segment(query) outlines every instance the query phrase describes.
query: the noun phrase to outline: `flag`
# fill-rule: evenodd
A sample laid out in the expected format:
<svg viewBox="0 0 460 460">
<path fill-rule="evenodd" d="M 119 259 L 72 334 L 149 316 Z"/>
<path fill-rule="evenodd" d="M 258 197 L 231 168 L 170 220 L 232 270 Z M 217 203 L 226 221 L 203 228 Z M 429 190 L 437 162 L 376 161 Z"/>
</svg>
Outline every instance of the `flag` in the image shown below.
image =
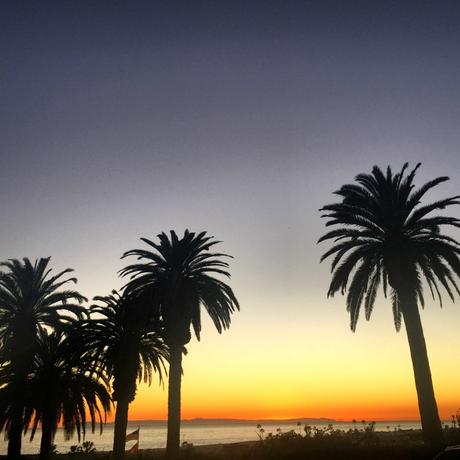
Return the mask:
<svg viewBox="0 0 460 460">
<path fill-rule="evenodd" d="M 138 454 L 139 444 L 139 442 L 137 442 L 130 448 L 129 453 L 132 454 Z"/>
<path fill-rule="evenodd" d="M 126 442 L 129 441 L 139 441 L 139 427 L 138 429 L 130 433 L 126 436 Z"/>
<path fill-rule="evenodd" d="M 128 453 L 133 454 L 138 454 L 139 450 L 139 438 L 140 426 L 138 426 L 137 430 L 134 431 L 126 435 L 126 442 L 131 441 L 136 441 L 136 443 L 129 449 Z"/>
</svg>

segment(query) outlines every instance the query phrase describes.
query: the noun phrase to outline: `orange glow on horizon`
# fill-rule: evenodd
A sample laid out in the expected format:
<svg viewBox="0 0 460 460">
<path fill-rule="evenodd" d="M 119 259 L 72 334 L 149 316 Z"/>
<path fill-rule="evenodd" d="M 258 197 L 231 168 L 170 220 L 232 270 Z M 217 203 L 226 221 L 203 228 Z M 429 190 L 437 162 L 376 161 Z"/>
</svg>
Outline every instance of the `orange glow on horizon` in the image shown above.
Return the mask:
<svg viewBox="0 0 460 460">
<path fill-rule="evenodd" d="M 238 406 L 230 407 L 226 404 L 205 406 L 192 404 L 188 399 L 183 402 L 182 415 L 183 420 L 198 418 L 221 419 L 272 420 L 300 419 L 309 418 L 315 419 L 328 418 L 340 421 L 362 420 L 373 421 L 382 421 L 399 420 L 416 421 L 420 420 L 417 404 L 415 398 L 410 404 L 406 404 L 402 401 L 394 404 L 379 405 L 375 402 L 364 402 L 360 404 L 345 404 L 340 407 L 332 407 L 328 404 L 300 407 L 286 407 L 275 410 L 271 407 L 261 407 L 256 404 L 252 407 Z M 151 399 L 144 395 L 131 404 L 129 415 L 129 420 L 167 420 L 167 407 L 166 392 L 158 398 L 158 393 L 163 393 L 159 389 L 157 394 Z M 440 419 L 449 421 L 452 414 L 457 410 L 455 402 L 449 404 L 442 402 L 439 406 Z M 108 420 L 113 421 L 114 413 Z"/>
<path fill-rule="evenodd" d="M 327 418 L 344 421 L 420 420 L 412 366 L 407 339 L 403 331 L 397 335 L 392 328 L 391 310 L 382 308 L 374 313 L 374 322 L 362 322 L 356 335 L 349 332 L 345 309 L 331 308 L 324 318 L 318 322 L 295 321 L 296 309 L 292 306 L 292 316 L 281 321 L 279 317 L 264 317 L 263 329 L 258 329 L 255 337 L 253 328 L 256 321 L 252 318 L 234 324 L 229 332 L 219 335 L 208 322 L 203 328 L 206 332 L 201 342 L 192 341 L 187 347 L 189 352 L 183 359 L 184 374 L 182 381 L 182 419 L 205 418 L 227 418 L 257 420 L 270 419 Z M 431 368 L 440 417 L 448 422 L 460 406 L 457 384 L 460 372 L 452 363 L 457 335 L 458 314 L 455 308 L 446 308 L 442 311 L 431 309 L 422 312 Z M 162 389 L 155 381 L 150 388 L 141 383 L 129 413 L 130 420 L 167 420 L 167 383 Z M 328 323 L 328 314 L 334 317 L 339 316 L 339 321 Z M 322 324 L 329 324 L 326 336 Z"/>
<path fill-rule="evenodd" d="M 416 421 L 420 420 L 417 407 L 397 408 L 390 410 L 387 407 L 380 410 L 373 408 L 358 408 L 354 411 L 347 410 L 330 413 L 327 411 L 316 414 L 312 414 L 299 412 L 292 412 L 272 413 L 268 411 L 264 412 L 253 412 L 246 410 L 227 412 L 209 410 L 200 412 L 191 412 L 187 411 L 182 414 L 182 419 L 187 420 L 197 418 L 220 419 L 259 420 L 279 420 L 312 419 L 329 418 L 338 421 L 366 420 L 369 421 L 395 421 L 399 420 L 410 421 Z M 129 420 L 167 420 L 167 411 L 153 411 L 146 409 L 138 408 L 130 409 Z M 451 416 L 455 411 L 446 409 L 448 410 L 440 411 L 440 416 L 442 420 L 450 420 Z M 114 418 L 113 414 L 107 420 L 112 422 Z"/>
</svg>

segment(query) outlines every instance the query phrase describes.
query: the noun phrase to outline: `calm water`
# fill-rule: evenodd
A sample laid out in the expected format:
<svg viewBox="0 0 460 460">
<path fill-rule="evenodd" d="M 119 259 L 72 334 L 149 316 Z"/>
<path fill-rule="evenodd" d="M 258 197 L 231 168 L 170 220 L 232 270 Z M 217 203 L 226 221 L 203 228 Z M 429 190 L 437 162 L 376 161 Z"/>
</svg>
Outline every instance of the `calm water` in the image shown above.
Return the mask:
<svg viewBox="0 0 460 460">
<path fill-rule="evenodd" d="M 181 442 L 185 441 L 197 445 L 228 443 L 257 440 L 257 432 L 256 423 L 237 423 L 199 424 L 186 422 L 182 424 L 181 435 Z M 165 447 L 166 437 L 166 424 L 155 422 L 140 422 L 140 449 Z M 102 435 L 87 433 L 86 440 L 93 441 L 98 451 L 108 451 L 112 450 L 113 430 L 113 424 L 107 424 Z M 421 425 L 417 422 L 377 422 L 376 430 L 387 431 L 388 427 L 392 430 L 400 426 L 401 429 L 418 429 Z M 276 433 L 276 428 L 281 428 L 283 432 L 298 428 L 295 423 L 278 422 L 274 423 L 261 423 L 266 433 L 272 432 Z M 76 437 L 69 441 L 65 441 L 61 430 L 59 430 L 55 438 L 55 442 L 60 453 L 65 453 L 69 451 L 70 446 L 78 443 Z M 23 453 L 38 453 L 41 434 L 38 430 L 34 439 L 31 443 L 26 436 L 23 441 Z M 351 423 L 335 422 L 333 427 L 347 430 L 355 426 Z M 2 436 L 0 443 L 0 454 L 5 454 L 7 445 Z M 128 427 L 128 433 L 137 429 L 138 422 L 129 422 Z M 320 427 L 325 427 L 328 423 L 308 423 Z M 127 449 L 133 445 L 134 441 L 127 443 Z M 357 423 L 356 428 L 362 428 L 361 423 Z"/>
</svg>

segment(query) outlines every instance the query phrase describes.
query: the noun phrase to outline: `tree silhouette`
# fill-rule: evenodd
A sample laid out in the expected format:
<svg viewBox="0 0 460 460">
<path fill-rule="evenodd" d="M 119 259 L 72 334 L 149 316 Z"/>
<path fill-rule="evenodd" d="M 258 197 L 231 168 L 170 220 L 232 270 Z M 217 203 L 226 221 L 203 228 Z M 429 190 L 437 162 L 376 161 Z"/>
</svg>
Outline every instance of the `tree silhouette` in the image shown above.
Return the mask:
<svg viewBox="0 0 460 460">
<path fill-rule="evenodd" d="M 87 412 L 90 418 L 92 432 L 95 431 L 96 422 L 99 421 L 101 433 L 106 414 L 110 412 L 111 406 L 111 400 L 107 381 L 102 374 L 92 367 L 85 366 L 85 362 L 81 358 L 82 347 L 77 334 L 71 334 L 70 338 L 60 331 L 49 332 L 42 328 L 38 333 L 39 339 L 33 365 L 28 380 L 28 387 L 29 399 L 25 412 L 25 427 L 31 426 L 31 440 L 33 439 L 38 425 L 42 426 L 42 433 L 40 449 L 40 458 L 45 460 L 50 458 L 52 451 L 52 445 L 58 425 L 62 424 L 64 431 L 65 439 L 70 439 L 76 431 L 79 440 L 86 432 Z"/>
<path fill-rule="evenodd" d="M 198 340 L 200 339 L 201 323 L 201 305 L 207 311 L 219 333 L 230 326 L 232 312 L 239 308 L 238 302 L 231 288 L 227 284 L 211 275 L 217 274 L 229 278 L 228 263 L 222 258 L 229 257 L 225 254 L 208 252 L 218 242 L 204 232 L 197 234 L 186 230 L 182 238 L 178 237 L 174 231 L 170 231 L 170 238 L 165 232 L 158 235 L 158 243 L 142 238 L 151 250 L 137 249 L 126 252 L 123 257 L 136 256 L 140 262 L 121 269 L 121 275 L 131 277 L 127 287 L 128 292 L 138 292 L 149 293 L 152 302 L 164 322 L 164 337 L 170 351 L 170 363 L 168 397 L 168 420 L 167 453 L 168 457 L 175 457 L 179 451 L 182 359 L 184 348 L 191 338 L 191 325 Z"/>
<path fill-rule="evenodd" d="M 10 376 L 15 380 L 12 384 L 15 398 L 10 409 L 10 415 L 7 423 L 0 426 L 0 430 L 6 430 L 8 438 L 8 457 L 16 458 L 20 457 L 22 434 L 24 427 L 24 417 L 25 401 L 27 390 L 27 378 L 32 366 L 37 345 L 39 329 L 44 326 L 48 326 L 57 328 L 70 322 L 73 318 L 82 316 L 82 308 L 79 304 L 86 299 L 79 293 L 73 290 L 61 290 L 67 283 L 76 283 L 76 278 L 64 278 L 73 270 L 67 269 L 53 276 L 49 267 L 50 258 L 38 258 L 33 265 L 29 259 L 25 258 L 21 261 L 14 259 L 0 264 L 3 270 L 0 274 L 0 342 L 2 346 L 0 354 L 0 361 L 3 365 L 8 364 L 10 371 Z"/>
<path fill-rule="evenodd" d="M 129 404 L 134 400 L 137 387 L 137 380 L 143 380 L 150 385 L 153 373 L 157 373 L 161 383 L 164 366 L 164 361 L 169 359 L 168 349 L 161 337 L 161 324 L 157 319 L 155 315 L 151 315 L 141 296 L 120 296 L 115 290 L 111 295 L 103 297 L 95 297 L 94 300 L 99 303 L 91 306 L 91 319 L 82 324 L 81 338 L 86 349 L 85 359 L 96 364 L 98 368 L 103 370 L 113 382 L 113 398 L 116 403 L 116 408 L 113 451 L 114 458 L 120 459 L 124 456 Z"/>
<path fill-rule="evenodd" d="M 370 318 L 380 283 L 386 296 L 390 289 L 395 326 L 398 331 L 404 321 L 411 353 L 424 439 L 428 444 L 442 444 L 443 438 L 432 382 L 430 369 L 418 305 L 425 306 L 422 281 L 425 281 L 434 300 L 436 294 L 441 303 L 440 284 L 454 300 L 453 291 L 459 292 L 455 279 L 460 273 L 460 244 L 451 237 L 440 232 L 442 226 L 460 227 L 460 221 L 456 218 L 429 214 L 455 204 L 460 204 L 458 196 L 439 200 L 431 204 L 421 205 L 420 201 L 429 190 L 441 183 L 447 181 L 449 177 L 438 177 L 415 190 L 413 182 L 419 164 L 407 175 L 407 162 L 399 173 L 394 174 L 389 166 L 385 175 L 376 165 L 370 174 L 358 174 L 355 184 L 344 185 L 335 193 L 341 197 L 341 202 L 325 206 L 319 211 L 326 212 L 321 216 L 328 219 L 326 225 L 339 227 L 322 236 L 318 242 L 333 239 L 335 244 L 323 255 L 322 260 L 334 255 L 332 263 L 332 278 L 327 296 L 332 296 L 339 291 L 343 294 L 348 291 L 346 303 L 351 319 L 351 329 L 355 331 L 361 307 L 363 307 L 366 319 Z"/>
</svg>

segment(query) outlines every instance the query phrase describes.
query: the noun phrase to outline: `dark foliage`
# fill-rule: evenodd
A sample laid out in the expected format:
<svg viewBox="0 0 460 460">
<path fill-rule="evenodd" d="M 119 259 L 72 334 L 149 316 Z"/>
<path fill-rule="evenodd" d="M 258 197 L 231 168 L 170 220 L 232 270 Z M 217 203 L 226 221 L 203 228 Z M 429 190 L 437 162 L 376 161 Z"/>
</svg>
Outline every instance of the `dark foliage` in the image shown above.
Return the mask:
<svg viewBox="0 0 460 460">
<path fill-rule="evenodd" d="M 85 349 L 84 359 L 97 369 L 106 375 L 112 381 L 113 391 L 113 398 L 116 402 L 116 409 L 113 452 L 115 458 L 122 458 L 124 454 L 129 405 L 135 398 L 138 380 L 143 380 L 150 385 L 155 372 L 158 376 L 161 383 L 166 361 L 169 360 L 169 350 L 162 337 L 163 326 L 161 320 L 149 311 L 149 305 L 141 293 L 125 294 L 121 296 L 114 290 L 110 296 L 94 298 L 96 303 L 90 309 L 90 319 L 81 324 L 79 333 Z"/>
<path fill-rule="evenodd" d="M 95 303 L 90 308 L 90 319 L 85 321 L 81 325 L 79 333 L 85 348 L 85 359 L 102 369 L 113 382 L 113 399 L 118 401 L 120 394 L 131 402 L 135 396 L 137 380 L 142 380 L 150 385 L 154 374 L 157 374 L 161 383 L 165 367 L 165 363 L 169 358 L 168 349 L 161 336 L 162 326 L 158 318 L 151 317 L 141 296 L 121 296 L 117 291 L 112 291 L 112 295 L 94 298 Z"/>
<path fill-rule="evenodd" d="M 441 228 L 445 226 L 460 227 L 459 218 L 431 214 L 454 204 L 460 204 L 459 196 L 439 200 L 427 205 L 421 205 L 421 200 L 428 191 L 440 183 L 447 181 L 449 177 L 438 177 L 415 190 L 413 182 L 419 164 L 406 176 L 406 165 L 396 174 L 388 167 L 385 175 L 378 167 L 373 167 L 372 174 L 359 174 L 356 178 L 357 184 L 346 184 L 335 193 L 342 198 L 341 202 L 324 206 L 322 216 L 328 220 L 326 226 L 338 227 L 320 238 L 319 242 L 333 239 L 335 245 L 323 255 L 321 260 L 333 256 L 331 268 L 333 274 L 328 294 L 332 296 L 339 291 L 343 294 L 348 289 L 347 309 L 350 313 L 351 329 L 355 330 L 361 308 L 364 308 L 366 320 L 370 318 L 379 286 L 383 286 L 383 292 L 387 296 L 389 285 L 396 330 L 400 329 L 402 308 L 400 294 L 401 288 L 408 290 L 424 307 L 425 301 L 422 283 L 425 279 L 434 300 L 435 296 L 443 305 L 439 287 L 444 287 L 450 298 L 454 300 L 454 292 L 460 293 L 455 278 L 460 275 L 460 244 L 448 235 L 441 233 Z"/>
<path fill-rule="evenodd" d="M 26 408 L 25 426 L 31 425 L 31 439 L 33 439 L 38 425 L 42 424 L 42 432 L 50 428 L 53 441 L 58 424 L 63 424 L 65 439 L 70 439 L 76 431 L 79 442 L 82 434 L 85 437 L 88 414 L 93 433 L 99 420 L 100 432 L 111 408 L 111 400 L 106 381 L 101 373 L 95 372 L 93 368 L 86 368 L 79 352 L 81 348 L 80 342 L 71 340 L 61 332 L 49 332 L 42 330 L 39 334 L 39 343 L 32 370 L 29 375 L 28 384 L 32 404 Z"/>
<path fill-rule="evenodd" d="M 77 291 L 63 289 L 68 283 L 76 283 L 76 279 L 64 277 L 73 270 L 67 269 L 55 275 L 51 275 L 49 264 L 50 258 L 40 258 L 33 264 L 26 257 L 22 261 L 14 259 L 0 264 L 3 270 L 0 274 L 0 361 L 2 368 L 2 378 L 1 385 L 7 385 L 2 394 L 0 416 L 0 431 L 5 430 L 9 439 L 8 452 L 10 456 L 18 456 L 21 448 L 21 434 L 27 427 L 24 423 L 24 412 L 28 399 L 27 382 L 39 344 L 39 334 L 43 327 L 50 327 L 61 331 L 76 318 L 81 318 L 84 311 L 80 304 L 86 299 Z"/>
<path fill-rule="evenodd" d="M 240 307 L 231 287 L 213 275 L 229 278 L 228 264 L 224 259 L 229 255 L 209 252 L 218 242 L 204 232 L 197 234 L 186 230 L 182 238 L 178 237 L 174 231 L 170 231 L 170 237 L 164 233 L 158 234 L 158 242 L 142 238 L 150 249 L 136 249 L 126 252 L 123 257 L 136 256 L 139 262 L 128 266 L 121 270 L 121 275 L 131 277 L 125 291 L 130 295 L 140 295 L 150 298 L 150 313 L 162 319 L 164 326 L 164 337 L 170 351 L 170 366 L 168 396 L 168 425 L 167 456 L 175 457 L 179 449 L 181 376 L 182 372 L 182 354 L 191 338 L 191 326 L 199 341 L 201 329 L 201 305 L 207 311 L 219 333 L 230 326 L 231 314 Z"/>
<path fill-rule="evenodd" d="M 205 308 L 219 332 L 230 327 L 231 314 L 240 307 L 231 287 L 211 275 L 216 274 L 229 278 L 228 263 L 222 259 L 232 257 L 226 254 L 209 252 L 212 247 L 219 243 L 204 232 L 197 234 L 186 230 L 183 237 L 179 239 L 175 232 L 171 230 L 169 238 L 164 232 L 158 235 L 159 243 L 143 238 L 142 239 L 152 250 L 136 249 L 126 252 L 122 257 L 135 256 L 142 262 L 130 265 L 121 270 L 121 275 L 131 277 L 127 287 L 128 292 L 143 292 L 145 296 L 150 294 L 152 300 L 151 304 L 156 307 L 165 324 L 165 336 L 168 343 L 177 342 L 184 346 L 190 339 L 190 324 L 193 328 L 196 336 L 200 340 L 201 324 L 201 305 Z"/>
<path fill-rule="evenodd" d="M 423 282 L 427 284 L 433 298 L 437 297 L 442 306 L 440 290 L 441 285 L 453 301 L 455 292 L 460 293 L 456 279 L 460 272 L 460 244 L 450 236 L 440 231 L 444 227 L 460 227 L 460 219 L 432 213 L 460 203 L 458 196 L 439 200 L 422 206 L 421 201 L 427 192 L 437 185 L 447 181 L 448 177 L 440 177 L 428 182 L 416 190 L 414 180 L 419 164 L 407 174 L 407 162 L 399 173 L 394 174 L 389 166 L 385 174 L 376 165 L 370 174 L 359 174 L 356 178 L 356 183 L 344 185 L 335 193 L 341 197 L 340 202 L 324 206 L 321 210 L 327 221 L 326 226 L 335 226 L 318 241 L 334 240 L 334 246 L 323 255 L 322 260 L 332 256 L 332 278 L 327 296 L 332 296 L 339 291 L 343 294 L 348 290 L 346 302 L 350 317 L 351 330 L 355 331 L 360 312 L 363 307 L 366 319 L 370 319 L 380 284 L 386 297 L 390 290 L 395 328 L 399 331 L 403 319 L 411 352 L 425 441 L 434 445 L 443 445 L 442 435 L 418 305 L 425 306 Z"/>
</svg>

